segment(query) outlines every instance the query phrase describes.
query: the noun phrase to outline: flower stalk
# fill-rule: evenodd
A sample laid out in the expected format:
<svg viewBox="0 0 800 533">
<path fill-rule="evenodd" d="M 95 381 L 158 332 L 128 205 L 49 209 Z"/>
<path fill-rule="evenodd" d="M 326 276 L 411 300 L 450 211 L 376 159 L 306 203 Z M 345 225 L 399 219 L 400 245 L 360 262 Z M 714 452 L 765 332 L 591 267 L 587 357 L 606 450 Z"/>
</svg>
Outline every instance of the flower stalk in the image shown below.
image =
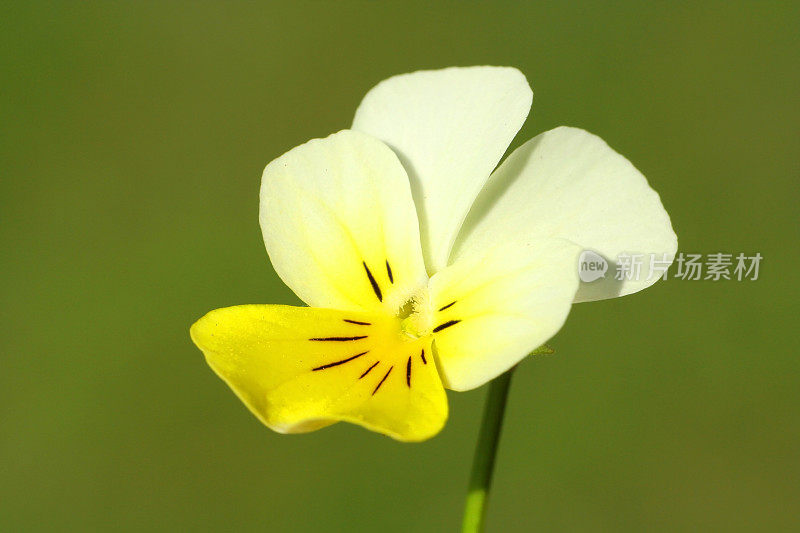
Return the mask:
<svg viewBox="0 0 800 533">
<path fill-rule="evenodd" d="M 516 366 L 496 378 L 490 383 L 474 457 L 462 525 L 462 533 L 477 533 L 483 531 L 486 511 L 496 456 L 512 374 Z"/>
</svg>

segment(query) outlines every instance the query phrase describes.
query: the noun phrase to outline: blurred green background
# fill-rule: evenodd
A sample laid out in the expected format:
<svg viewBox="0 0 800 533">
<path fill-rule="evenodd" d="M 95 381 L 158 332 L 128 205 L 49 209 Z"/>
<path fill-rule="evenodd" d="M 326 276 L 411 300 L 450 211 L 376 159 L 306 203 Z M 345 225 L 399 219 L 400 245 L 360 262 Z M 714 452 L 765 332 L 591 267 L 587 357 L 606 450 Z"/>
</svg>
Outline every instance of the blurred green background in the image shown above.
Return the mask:
<svg viewBox="0 0 800 533">
<path fill-rule="evenodd" d="M 797 358 L 799 113 L 799 3 L 573 3 L 288 2 L 260 4 L 219 2 L 5 2 L 0 9 L 0 288 L 2 329 L 0 371 L 0 531 L 89 530 L 151 531 L 450 531 L 457 528 L 485 389 L 450 395 L 452 417 L 440 437 L 411 446 L 344 424 L 303 436 L 277 436 L 259 424 L 206 365 L 187 335 L 190 323 L 212 308 L 243 303 L 298 303 L 270 267 L 257 224 L 258 187 L 263 165 L 291 147 L 348 126 L 363 94 L 378 81 L 396 73 L 451 65 L 496 64 L 517 66 L 527 75 L 535 94 L 532 114 L 513 146 L 559 124 L 581 126 L 601 136 L 638 166 L 663 197 L 684 252 L 760 252 L 764 257 L 758 282 L 669 280 L 631 297 L 577 306 L 553 343 L 559 353 L 523 363 L 514 378 L 488 519 L 489 531 L 783 531 L 800 528 L 800 362 Z"/>
</svg>

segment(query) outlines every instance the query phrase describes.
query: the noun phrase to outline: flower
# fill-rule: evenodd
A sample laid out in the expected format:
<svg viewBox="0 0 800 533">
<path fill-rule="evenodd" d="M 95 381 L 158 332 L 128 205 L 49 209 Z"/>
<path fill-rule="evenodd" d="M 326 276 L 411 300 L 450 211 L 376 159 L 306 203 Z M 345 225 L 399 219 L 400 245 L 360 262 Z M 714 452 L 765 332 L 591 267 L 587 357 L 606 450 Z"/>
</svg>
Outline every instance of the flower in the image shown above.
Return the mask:
<svg viewBox="0 0 800 533">
<path fill-rule="evenodd" d="M 617 280 L 610 276 L 589 284 L 578 280 L 577 257 L 587 248 L 610 260 L 621 253 L 651 253 L 673 257 L 678 244 L 668 214 L 642 174 L 598 137 L 577 128 L 560 127 L 533 138 L 497 164 L 529 113 L 533 94 L 524 76 L 515 68 L 482 66 L 417 72 L 388 78 L 369 91 L 357 110 L 352 128 L 298 146 L 265 166 L 260 193 L 260 223 L 268 254 L 278 275 L 309 307 L 245 305 L 213 310 L 191 326 L 191 336 L 211 367 L 265 425 L 281 433 L 309 432 L 339 421 L 352 422 L 402 441 L 421 441 L 439 433 L 449 415 L 445 388 L 461 391 L 478 387 L 512 367 L 561 329 L 573 303 L 631 294 L 653 284 L 659 277 Z"/>
</svg>

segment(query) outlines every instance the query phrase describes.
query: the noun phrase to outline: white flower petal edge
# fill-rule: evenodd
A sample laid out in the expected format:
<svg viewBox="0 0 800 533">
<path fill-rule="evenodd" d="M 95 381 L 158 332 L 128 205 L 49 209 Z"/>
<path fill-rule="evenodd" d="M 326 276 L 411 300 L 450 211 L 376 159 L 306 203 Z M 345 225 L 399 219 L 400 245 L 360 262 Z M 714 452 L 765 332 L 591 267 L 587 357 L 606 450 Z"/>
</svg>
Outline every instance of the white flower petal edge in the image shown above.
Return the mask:
<svg viewBox="0 0 800 533">
<path fill-rule="evenodd" d="M 508 67 L 475 66 L 416 72 L 392 77 L 381 82 L 366 94 L 356 113 L 352 129 L 363 131 L 384 141 L 398 154 L 409 176 L 419 218 L 423 251 L 428 271 L 431 275 L 445 266 L 456 235 L 474 199 L 527 117 L 532 102 L 532 92 L 523 74 L 516 69 Z"/>
<path fill-rule="evenodd" d="M 434 329 L 434 346 L 443 381 L 448 388 L 460 391 L 476 388 L 508 370 L 549 339 L 561 328 L 570 310 L 579 281 L 575 266 L 581 249 L 573 243 L 560 239 L 544 239 L 524 243 L 509 237 L 501 244 L 491 246 L 471 255 L 465 256 L 433 276 L 430 281 L 431 296 L 437 313 L 434 322 L 440 330 Z"/>
<path fill-rule="evenodd" d="M 284 282 L 308 305 L 343 310 L 387 310 L 393 314 L 405 298 L 427 282 L 419 238 L 418 224 L 407 176 L 395 154 L 382 142 L 363 133 L 344 130 L 323 139 L 312 140 L 291 150 L 268 164 L 263 173 L 260 196 L 260 222 L 266 248 L 275 270 Z"/>
<path fill-rule="evenodd" d="M 453 250 L 454 261 L 516 234 L 528 239 L 560 237 L 597 252 L 609 261 L 609 269 L 604 279 L 581 284 L 575 298 L 576 302 L 598 300 L 631 294 L 652 285 L 659 279 L 658 271 L 650 275 L 649 255 L 654 253 L 659 261 L 664 253 L 671 262 L 677 249 L 677 238 L 658 195 L 649 185 L 644 176 L 625 158 L 613 150 L 599 137 L 577 128 L 560 127 L 535 137 L 513 152 L 494 173 L 476 201 L 464 225 Z M 614 279 L 616 258 L 620 253 L 643 254 L 640 280 L 618 281 Z M 577 262 L 570 267 L 577 271 Z"/>
</svg>

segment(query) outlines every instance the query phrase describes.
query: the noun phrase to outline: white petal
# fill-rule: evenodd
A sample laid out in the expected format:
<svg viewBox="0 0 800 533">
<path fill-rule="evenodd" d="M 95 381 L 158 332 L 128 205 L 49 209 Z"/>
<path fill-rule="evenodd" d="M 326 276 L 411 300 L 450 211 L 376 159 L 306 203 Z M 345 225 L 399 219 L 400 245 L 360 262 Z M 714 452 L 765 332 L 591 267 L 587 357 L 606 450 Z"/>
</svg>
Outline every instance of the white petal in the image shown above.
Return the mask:
<svg viewBox="0 0 800 533">
<path fill-rule="evenodd" d="M 650 271 L 650 256 L 654 255 L 656 261 L 671 261 L 677 248 L 677 238 L 658 195 L 648 184 L 644 176 L 625 158 L 613 150 L 600 138 L 580 129 L 560 127 L 537 136 L 513 152 L 495 172 L 478 198 L 463 227 L 453 251 L 456 258 L 475 249 L 480 250 L 513 234 L 530 239 L 552 237 L 564 238 L 602 255 L 610 264 L 605 277 L 590 283 L 581 283 L 575 302 L 596 300 L 626 295 L 643 289 L 658 281 L 660 272 L 656 269 Z M 615 280 L 618 254 L 642 255 L 639 279 Z"/>
<path fill-rule="evenodd" d="M 554 335 L 562 326 L 569 312 L 578 284 L 576 263 L 580 248 L 569 241 L 557 239 L 544 239 L 524 244 L 508 242 L 487 248 L 478 253 L 463 257 L 431 278 L 430 284 L 434 310 L 434 344 L 443 381 L 449 389 L 468 390 L 482 385 L 510 368 Z"/>
<path fill-rule="evenodd" d="M 394 153 L 383 143 L 363 133 L 345 130 L 323 139 L 314 140 L 293 149 L 267 165 L 262 178 L 260 204 L 260 222 L 265 243 L 274 268 L 282 279 L 303 301 L 312 306 L 348 310 L 371 310 L 386 308 L 393 312 L 411 294 L 427 281 L 419 239 L 418 224 L 406 173 Z"/>
<path fill-rule="evenodd" d="M 471 204 L 526 118 L 531 105 L 532 93 L 524 75 L 514 68 L 481 66 L 418 72 L 396 76 L 383 81 L 368 92 L 356 112 L 353 129 L 366 132 L 384 141 L 397 152 L 409 175 L 420 221 L 423 251 L 429 273 L 436 272 L 445 266 L 455 237 Z"/>
</svg>

